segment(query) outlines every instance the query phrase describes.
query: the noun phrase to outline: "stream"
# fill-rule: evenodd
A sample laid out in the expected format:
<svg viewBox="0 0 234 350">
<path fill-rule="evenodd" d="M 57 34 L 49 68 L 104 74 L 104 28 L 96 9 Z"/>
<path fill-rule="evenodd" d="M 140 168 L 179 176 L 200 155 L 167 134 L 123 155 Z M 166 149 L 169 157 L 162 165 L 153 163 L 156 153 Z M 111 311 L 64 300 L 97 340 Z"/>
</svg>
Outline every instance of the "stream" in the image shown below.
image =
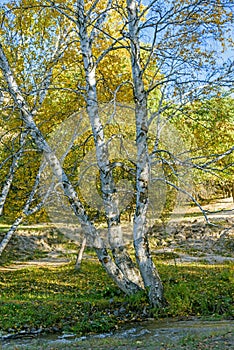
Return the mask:
<svg viewBox="0 0 234 350">
<path fill-rule="evenodd" d="M 154 350 L 159 349 L 181 349 L 179 346 L 183 348 L 183 344 L 191 343 L 191 348 L 187 347 L 184 349 L 193 349 L 193 340 L 197 338 L 200 339 L 212 339 L 213 343 L 209 346 L 203 349 L 226 349 L 230 350 L 234 349 L 234 320 L 210 321 L 204 321 L 197 319 L 182 321 L 176 321 L 172 319 L 157 321 L 153 320 L 139 323 L 129 324 L 120 329 L 113 332 L 102 334 L 78 337 L 74 334 L 65 333 L 61 334 L 31 336 L 14 339 L 7 339 L 3 340 L 0 349 L 4 349 L 8 350 L 15 349 L 47 349 L 51 350 L 64 349 L 131 349 L 150 349 Z M 214 342 L 216 347 L 211 347 Z"/>
</svg>

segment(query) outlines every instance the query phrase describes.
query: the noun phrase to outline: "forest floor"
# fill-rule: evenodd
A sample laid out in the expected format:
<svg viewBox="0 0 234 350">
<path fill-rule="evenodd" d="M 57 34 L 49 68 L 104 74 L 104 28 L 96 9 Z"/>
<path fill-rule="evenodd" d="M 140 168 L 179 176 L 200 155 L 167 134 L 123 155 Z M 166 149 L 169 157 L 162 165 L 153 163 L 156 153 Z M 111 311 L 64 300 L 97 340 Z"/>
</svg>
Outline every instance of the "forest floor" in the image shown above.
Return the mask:
<svg viewBox="0 0 234 350">
<path fill-rule="evenodd" d="M 66 332 L 59 336 L 44 336 L 28 340 L 22 336 L 18 339 L 5 339 L 0 347 L 4 349 L 51 349 L 114 349 L 118 350 L 125 349 L 133 350 L 137 349 L 164 350 L 220 349 L 225 350 L 234 349 L 234 325 L 233 316 L 226 321 L 217 319 L 217 315 L 210 316 L 207 312 L 206 322 L 198 316 L 191 316 L 188 311 L 181 310 L 181 317 L 167 318 L 159 322 L 154 320 L 145 322 L 130 323 L 127 327 L 123 322 L 123 327 L 114 332 L 78 338 L 73 334 L 66 334 Z M 222 280 L 229 279 L 228 271 L 234 271 L 234 204 L 231 198 L 224 198 L 203 206 L 208 219 L 212 222 L 213 226 L 208 225 L 198 207 L 188 207 L 183 213 L 179 213 L 163 225 L 159 224 L 153 227 L 151 241 L 151 247 L 154 259 L 164 266 L 171 266 L 175 271 L 175 276 L 169 276 L 172 282 L 178 283 L 171 295 L 178 292 L 179 284 L 176 279 L 179 268 L 187 270 L 191 269 L 191 274 L 189 278 L 193 278 L 195 271 L 205 271 L 210 266 L 222 276 Z M 11 242 L 6 253 L 1 262 L 0 271 L 7 275 L 20 270 L 25 271 L 29 269 L 52 269 L 60 274 L 65 265 L 68 269 L 77 252 L 79 245 L 70 242 L 56 229 L 43 225 L 35 225 L 31 227 L 22 227 Z M 123 233 L 126 244 L 131 244 L 131 223 L 123 223 Z M 88 247 L 84 255 L 84 261 L 97 262 L 95 255 Z M 181 275 L 181 282 L 187 278 L 184 271 Z M 105 227 L 102 232 L 105 234 Z M 187 285 L 190 283 L 188 278 Z"/>
</svg>

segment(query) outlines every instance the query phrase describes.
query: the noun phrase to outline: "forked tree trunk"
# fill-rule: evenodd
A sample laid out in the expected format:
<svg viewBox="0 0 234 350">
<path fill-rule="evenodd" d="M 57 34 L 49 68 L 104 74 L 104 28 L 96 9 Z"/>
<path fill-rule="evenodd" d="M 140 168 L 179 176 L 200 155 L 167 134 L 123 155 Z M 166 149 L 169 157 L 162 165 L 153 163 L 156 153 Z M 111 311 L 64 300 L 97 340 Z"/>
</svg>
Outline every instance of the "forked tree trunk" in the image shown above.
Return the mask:
<svg viewBox="0 0 234 350">
<path fill-rule="evenodd" d="M 100 172 L 101 187 L 104 206 L 107 219 L 109 242 L 115 262 L 125 276 L 131 281 L 139 286 L 143 286 L 141 276 L 139 272 L 135 267 L 124 246 L 122 234 L 122 229 L 120 225 L 120 215 L 116 193 L 115 185 L 109 159 L 108 147 L 105 139 L 103 126 L 99 114 L 96 86 L 96 64 L 93 57 L 91 39 L 87 31 L 88 26 L 86 22 L 84 3 L 82 0 L 78 0 L 77 25 L 78 25 L 80 42 L 86 81 L 86 97 L 87 111 L 92 129 L 95 145 L 97 162 Z M 99 26 L 101 26 L 101 17 L 99 20 Z"/>
</svg>

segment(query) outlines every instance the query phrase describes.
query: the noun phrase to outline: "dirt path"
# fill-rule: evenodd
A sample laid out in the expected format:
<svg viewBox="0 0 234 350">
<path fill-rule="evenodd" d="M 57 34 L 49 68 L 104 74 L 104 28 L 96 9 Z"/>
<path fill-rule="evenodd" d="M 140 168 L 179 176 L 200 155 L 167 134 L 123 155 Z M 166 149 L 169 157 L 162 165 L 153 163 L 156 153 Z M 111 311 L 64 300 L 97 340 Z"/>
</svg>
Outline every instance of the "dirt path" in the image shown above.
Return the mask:
<svg viewBox="0 0 234 350">
<path fill-rule="evenodd" d="M 57 267 L 66 264 L 67 264 L 71 261 L 69 259 L 65 259 L 57 258 L 59 259 L 44 258 L 46 259 L 27 261 L 22 263 L 21 261 L 16 261 L 8 266 L 0 266 L 0 272 L 9 271 L 14 271 L 20 269 L 28 268 L 33 267 Z"/>
<path fill-rule="evenodd" d="M 232 197 L 229 198 L 221 198 L 210 202 L 209 204 L 203 205 L 203 209 L 212 213 L 217 213 L 223 214 L 221 213 L 226 213 L 229 215 L 234 215 L 234 212 L 230 212 L 234 210 L 234 203 Z M 199 208 L 195 206 L 189 208 L 188 213 L 191 213 L 200 212 Z"/>
</svg>

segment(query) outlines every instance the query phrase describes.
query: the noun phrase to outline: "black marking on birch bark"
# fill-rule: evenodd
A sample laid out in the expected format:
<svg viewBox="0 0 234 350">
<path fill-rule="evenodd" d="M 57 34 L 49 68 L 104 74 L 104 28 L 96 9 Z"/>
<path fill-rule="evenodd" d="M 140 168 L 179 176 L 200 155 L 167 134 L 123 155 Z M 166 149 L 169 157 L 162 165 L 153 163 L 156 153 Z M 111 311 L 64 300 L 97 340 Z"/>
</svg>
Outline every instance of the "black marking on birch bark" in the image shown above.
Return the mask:
<svg viewBox="0 0 234 350">
<path fill-rule="evenodd" d="M 144 179 L 141 178 L 138 180 L 141 185 L 142 190 L 143 189 L 147 189 L 148 187 L 148 181 Z"/>
<path fill-rule="evenodd" d="M 69 185 L 68 181 L 63 181 L 62 183 L 65 191 L 66 190 L 67 190 L 69 186 Z"/>
<path fill-rule="evenodd" d="M 114 255 L 118 255 L 116 254 L 120 253 L 124 251 L 124 246 L 119 246 L 112 249 L 113 256 Z"/>
<path fill-rule="evenodd" d="M 73 198 L 68 197 L 69 202 L 74 211 L 77 215 L 79 217 L 83 220 L 81 221 L 87 221 L 87 216 L 85 210 L 79 205 L 75 202 Z"/>
<path fill-rule="evenodd" d="M 141 192 L 139 196 L 139 199 L 140 203 L 145 204 L 147 203 L 148 199 L 147 193 L 143 192 Z"/>
<path fill-rule="evenodd" d="M 106 264 L 109 262 L 109 258 L 108 257 L 104 257 L 102 260 L 103 263 Z"/>
<path fill-rule="evenodd" d="M 139 141 L 139 139 L 143 138 L 145 135 L 145 131 L 142 130 L 137 136 L 136 140 Z"/>
<path fill-rule="evenodd" d="M 148 126 L 146 124 L 142 123 L 141 128 L 142 131 L 146 133 L 148 132 Z"/>
<path fill-rule="evenodd" d="M 108 223 L 108 225 L 109 227 L 116 226 L 120 223 L 120 215 L 116 215 L 116 216 L 109 218 Z"/>
<path fill-rule="evenodd" d="M 147 256 L 147 257 L 151 259 L 151 255 L 149 247 L 149 243 L 146 233 L 143 238 L 143 243 Z"/>
<path fill-rule="evenodd" d="M 127 8 L 131 15 L 135 14 L 134 13 L 134 9 L 132 9 L 129 5 Z"/>
</svg>

